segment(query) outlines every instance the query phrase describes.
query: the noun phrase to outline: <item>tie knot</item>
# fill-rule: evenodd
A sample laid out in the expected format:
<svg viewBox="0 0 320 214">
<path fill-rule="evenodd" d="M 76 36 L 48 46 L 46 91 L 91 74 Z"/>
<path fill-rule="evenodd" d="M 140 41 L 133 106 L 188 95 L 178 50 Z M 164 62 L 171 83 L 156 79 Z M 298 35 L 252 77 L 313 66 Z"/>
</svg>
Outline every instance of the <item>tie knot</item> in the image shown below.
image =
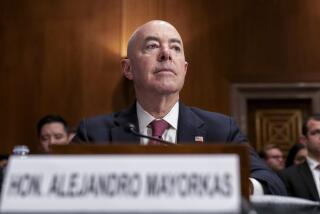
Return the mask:
<svg viewBox="0 0 320 214">
<path fill-rule="evenodd" d="M 168 127 L 169 125 L 165 120 L 161 119 L 159 120 L 154 120 L 150 123 L 152 130 L 152 136 L 154 137 L 161 138 L 164 132 Z"/>
</svg>

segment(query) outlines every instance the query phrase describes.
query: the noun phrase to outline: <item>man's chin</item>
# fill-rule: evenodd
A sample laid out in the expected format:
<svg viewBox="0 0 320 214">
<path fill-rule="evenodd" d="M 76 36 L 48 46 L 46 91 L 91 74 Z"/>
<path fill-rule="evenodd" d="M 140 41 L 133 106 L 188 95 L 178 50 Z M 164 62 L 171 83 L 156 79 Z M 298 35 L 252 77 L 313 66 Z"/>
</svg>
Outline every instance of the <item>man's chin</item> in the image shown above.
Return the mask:
<svg viewBox="0 0 320 214">
<path fill-rule="evenodd" d="M 167 95 L 178 94 L 180 90 L 176 87 L 157 87 L 156 90 L 159 95 Z"/>
<path fill-rule="evenodd" d="M 182 88 L 183 85 L 181 86 L 175 82 L 165 81 L 167 82 L 161 82 L 157 84 L 154 85 L 154 87 L 159 94 L 172 94 L 179 93 L 179 92 Z"/>
</svg>

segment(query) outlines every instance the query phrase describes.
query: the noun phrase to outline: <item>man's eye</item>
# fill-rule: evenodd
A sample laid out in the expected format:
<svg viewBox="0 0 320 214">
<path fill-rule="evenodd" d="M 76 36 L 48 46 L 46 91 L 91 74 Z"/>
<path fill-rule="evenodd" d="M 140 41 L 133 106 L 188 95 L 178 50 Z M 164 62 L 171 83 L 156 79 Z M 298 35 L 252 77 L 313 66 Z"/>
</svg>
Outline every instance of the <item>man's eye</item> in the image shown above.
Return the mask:
<svg viewBox="0 0 320 214">
<path fill-rule="evenodd" d="M 150 44 L 145 47 L 148 49 L 154 49 L 158 47 L 158 45 L 156 44 Z"/>
<path fill-rule="evenodd" d="M 313 130 L 315 131 L 311 131 L 310 134 L 311 135 L 320 135 L 320 130 Z"/>
<path fill-rule="evenodd" d="M 180 52 L 181 50 L 182 49 L 178 46 L 173 46 L 173 48 L 176 52 Z"/>
<path fill-rule="evenodd" d="M 40 139 L 43 141 L 45 141 L 49 139 L 50 137 L 46 135 L 44 136 L 40 136 Z"/>
<path fill-rule="evenodd" d="M 63 135 L 61 134 L 59 134 L 54 136 L 56 137 L 54 138 L 58 139 L 62 139 Z"/>
</svg>

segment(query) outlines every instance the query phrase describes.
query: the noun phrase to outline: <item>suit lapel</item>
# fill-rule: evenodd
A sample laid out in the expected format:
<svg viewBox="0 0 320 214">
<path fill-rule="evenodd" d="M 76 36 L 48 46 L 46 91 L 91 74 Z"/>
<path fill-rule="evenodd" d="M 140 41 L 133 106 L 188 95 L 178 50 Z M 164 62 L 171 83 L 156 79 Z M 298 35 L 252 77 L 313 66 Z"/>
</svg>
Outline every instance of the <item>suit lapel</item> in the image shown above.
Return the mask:
<svg viewBox="0 0 320 214">
<path fill-rule="evenodd" d="M 178 131 L 177 135 L 177 139 L 178 143 L 188 143 L 195 142 L 195 137 L 203 137 L 205 142 L 206 131 L 206 127 L 204 121 L 195 114 L 190 108 L 185 106 L 181 103 L 179 103 Z M 114 124 L 115 125 L 111 130 L 111 136 L 112 142 L 117 143 L 132 143 L 136 144 L 140 142 L 140 139 L 131 133 L 126 131 L 125 127 L 130 123 L 134 124 L 137 129 L 139 128 L 138 124 L 138 120 L 136 110 L 136 105 L 135 103 L 128 109 L 120 112 L 115 115 Z"/>
<path fill-rule="evenodd" d="M 135 144 L 139 143 L 139 138 L 128 131 L 126 131 L 125 127 L 130 123 L 135 125 L 136 128 L 139 129 L 137 116 L 136 109 L 136 105 L 135 103 L 128 109 L 123 111 L 116 114 L 115 115 L 114 123 L 115 125 L 111 130 L 111 134 L 112 142 L 119 144 L 120 143 L 131 144 L 131 143 Z"/>
<path fill-rule="evenodd" d="M 307 162 L 306 160 L 303 164 L 299 165 L 299 173 L 300 173 L 303 180 L 308 189 L 311 193 L 314 198 L 314 200 L 319 200 L 319 196 L 315 182 L 311 171 Z"/>
<path fill-rule="evenodd" d="M 180 143 L 188 143 L 195 142 L 195 137 L 202 137 L 205 142 L 206 130 L 206 129 L 204 121 L 195 114 L 190 108 L 185 106 L 181 103 L 179 103 L 179 111 L 177 137 L 177 142 Z"/>
</svg>

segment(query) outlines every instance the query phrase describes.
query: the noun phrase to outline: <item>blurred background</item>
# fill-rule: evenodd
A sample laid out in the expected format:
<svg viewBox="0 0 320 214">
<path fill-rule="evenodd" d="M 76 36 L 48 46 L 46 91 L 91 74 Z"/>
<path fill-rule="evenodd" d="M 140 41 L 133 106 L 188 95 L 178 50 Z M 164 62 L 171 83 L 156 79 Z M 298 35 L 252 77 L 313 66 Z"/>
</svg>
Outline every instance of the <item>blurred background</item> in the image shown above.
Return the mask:
<svg viewBox="0 0 320 214">
<path fill-rule="evenodd" d="M 9 154 L 16 144 L 26 144 L 34 152 L 37 146 L 36 124 L 39 118 L 50 113 L 61 114 L 73 128 L 82 118 L 119 110 L 131 104 L 134 99 L 133 85 L 123 78 L 120 69 L 120 59 L 125 56 L 128 37 L 136 27 L 151 19 L 163 19 L 175 25 L 184 40 L 186 58 L 189 63 L 188 72 L 181 99 L 185 104 L 234 116 L 242 129 L 249 137 L 251 144 L 257 149 L 268 143 L 278 144 L 285 151 L 294 143 L 298 141 L 303 116 L 312 112 L 319 111 L 320 75 L 320 0 L 315 0 L 0 0 L 0 154 Z"/>
</svg>

